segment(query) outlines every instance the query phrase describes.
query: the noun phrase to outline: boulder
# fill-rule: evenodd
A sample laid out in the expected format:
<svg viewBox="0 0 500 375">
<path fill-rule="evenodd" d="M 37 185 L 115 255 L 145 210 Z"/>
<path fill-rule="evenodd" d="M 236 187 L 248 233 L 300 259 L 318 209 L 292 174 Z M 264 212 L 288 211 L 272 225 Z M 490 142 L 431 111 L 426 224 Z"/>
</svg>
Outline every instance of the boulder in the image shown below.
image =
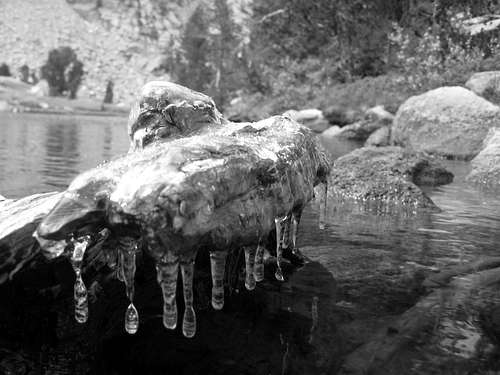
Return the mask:
<svg viewBox="0 0 500 375">
<path fill-rule="evenodd" d="M 286 111 L 283 115 L 307 127 L 313 131 L 317 133 L 321 133 L 330 127 L 330 123 L 325 119 L 321 110 L 317 109 L 305 109 L 303 110 L 292 110 Z"/>
<path fill-rule="evenodd" d="M 366 147 L 355 150 L 335 161 L 329 181 L 335 194 L 362 201 L 370 200 L 385 201 L 401 204 L 411 205 L 418 208 L 436 208 L 435 203 L 417 186 L 422 185 L 437 185 L 450 183 L 453 179 L 453 175 L 433 160 L 423 155 L 412 152 L 399 147 Z"/>
<path fill-rule="evenodd" d="M 335 134 L 335 137 L 342 139 L 354 141 L 359 141 L 363 142 L 374 132 L 379 129 L 387 126 L 385 120 L 377 120 L 365 119 L 343 127 Z"/>
<path fill-rule="evenodd" d="M 490 127 L 500 127 L 500 108 L 475 94 L 471 91 L 461 87 L 442 87 L 408 99 L 399 109 L 395 118 L 391 136 L 391 141 L 395 144 L 405 146 L 415 150 L 450 158 L 469 160 L 479 153 L 485 137 Z"/>
<path fill-rule="evenodd" d="M 365 146 L 376 146 L 374 147 L 388 146 L 390 145 L 391 127 L 389 126 L 383 126 L 372 133 L 368 138 L 365 143 Z"/>
<path fill-rule="evenodd" d="M 465 86 L 476 94 L 488 100 L 498 104 L 500 101 L 500 71 L 487 71 L 473 74 L 466 83 Z"/>
<path fill-rule="evenodd" d="M 384 106 L 380 105 L 375 106 L 369 109 L 365 112 L 365 118 L 369 119 L 373 121 L 380 121 L 385 124 L 389 125 L 392 124 L 392 123 L 394 119 L 394 115 L 386 110 Z"/>
<path fill-rule="evenodd" d="M 337 135 L 341 130 L 341 129 L 339 126 L 335 125 L 330 127 L 321 133 L 321 137 L 327 139 L 331 139 Z"/>
<path fill-rule="evenodd" d="M 481 151 L 472 161 L 472 170 L 467 177 L 468 181 L 482 185 L 486 187 L 496 188 L 500 188 L 500 128 L 498 129 L 491 129 L 484 142 L 484 147 Z"/>
<path fill-rule="evenodd" d="M 324 109 L 323 113 L 326 120 L 332 125 L 344 126 L 356 122 L 356 112 L 350 109 L 334 105 Z"/>
</svg>

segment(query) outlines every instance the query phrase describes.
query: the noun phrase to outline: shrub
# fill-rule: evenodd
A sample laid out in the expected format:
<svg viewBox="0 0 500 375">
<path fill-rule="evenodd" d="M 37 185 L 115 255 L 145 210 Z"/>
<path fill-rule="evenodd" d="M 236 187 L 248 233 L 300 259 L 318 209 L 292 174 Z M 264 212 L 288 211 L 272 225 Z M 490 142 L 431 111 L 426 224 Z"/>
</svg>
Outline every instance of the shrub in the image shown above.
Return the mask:
<svg viewBox="0 0 500 375">
<path fill-rule="evenodd" d="M 0 76 L 11 76 L 10 70 L 8 65 L 4 63 L 3 62 L 0 66 Z"/>
<path fill-rule="evenodd" d="M 76 54 L 72 48 L 68 47 L 60 47 L 51 51 L 50 51 L 47 62 L 41 67 L 41 77 L 47 80 L 51 97 L 65 95 L 72 99 L 76 98 L 76 94 L 84 73 L 83 68 L 83 63 L 77 59 Z"/>
</svg>

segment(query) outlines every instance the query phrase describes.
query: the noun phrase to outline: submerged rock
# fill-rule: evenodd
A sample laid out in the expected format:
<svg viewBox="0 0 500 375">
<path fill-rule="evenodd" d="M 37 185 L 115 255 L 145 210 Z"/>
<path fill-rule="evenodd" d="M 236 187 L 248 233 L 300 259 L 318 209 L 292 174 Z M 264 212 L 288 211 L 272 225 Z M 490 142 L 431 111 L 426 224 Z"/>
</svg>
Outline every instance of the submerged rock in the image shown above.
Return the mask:
<svg viewBox="0 0 500 375">
<path fill-rule="evenodd" d="M 472 171 L 467 177 L 468 181 L 492 188 L 500 188 L 500 128 L 498 129 L 491 129 L 484 142 L 484 147 L 481 151 L 472 161 Z"/>
<path fill-rule="evenodd" d="M 406 146 L 415 150 L 446 157 L 469 160 L 479 153 L 484 139 L 490 127 L 500 127 L 500 108 L 470 91 L 461 87 L 442 87 L 408 99 L 399 109 L 396 115 L 392 132 L 392 141 L 396 144 Z"/>
<path fill-rule="evenodd" d="M 423 155 L 412 152 L 399 147 L 365 147 L 354 151 L 336 160 L 334 164 L 329 182 L 335 194 L 359 200 L 379 200 L 383 202 L 412 205 L 421 208 L 437 208 L 431 200 L 417 185 L 438 185 L 450 183 L 453 179 L 453 175 L 433 160 Z"/>
</svg>

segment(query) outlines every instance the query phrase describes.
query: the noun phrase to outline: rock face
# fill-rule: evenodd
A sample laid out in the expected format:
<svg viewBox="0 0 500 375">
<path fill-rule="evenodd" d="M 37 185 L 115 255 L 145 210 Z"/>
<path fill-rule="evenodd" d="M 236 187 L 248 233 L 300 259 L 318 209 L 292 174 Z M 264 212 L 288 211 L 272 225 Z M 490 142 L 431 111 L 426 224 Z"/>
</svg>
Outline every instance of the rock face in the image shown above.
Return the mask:
<svg viewBox="0 0 500 375">
<path fill-rule="evenodd" d="M 363 201 L 375 199 L 383 201 L 388 201 L 399 204 L 411 205 L 420 208 L 436 208 L 434 204 L 420 189 L 417 185 L 437 185 L 450 183 L 453 179 L 453 175 L 438 164 L 425 156 L 408 151 L 398 147 L 365 147 L 351 152 L 335 161 L 329 181 L 335 194 Z"/>
<path fill-rule="evenodd" d="M 401 106 L 396 115 L 391 137 L 394 144 L 406 146 L 415 150 L 446 157 L 469 160 L 479 153 L 484 139 L 490 127 L 500 127 L 500 108 L 470 91 L 460 87 L 442 87 L 409 99 Z"/>
<path fill-rule="evenodd" d="M 480 184 L 486 187 L 490 187 L 496 189 L 500 188 L 500 129 L 491 129 L 486 138 L 484 143 L 484 147 L 480 153 L 472 160 L 472 172 L 467 176 L 467 180 L 474 183 Z"/>
</svg>

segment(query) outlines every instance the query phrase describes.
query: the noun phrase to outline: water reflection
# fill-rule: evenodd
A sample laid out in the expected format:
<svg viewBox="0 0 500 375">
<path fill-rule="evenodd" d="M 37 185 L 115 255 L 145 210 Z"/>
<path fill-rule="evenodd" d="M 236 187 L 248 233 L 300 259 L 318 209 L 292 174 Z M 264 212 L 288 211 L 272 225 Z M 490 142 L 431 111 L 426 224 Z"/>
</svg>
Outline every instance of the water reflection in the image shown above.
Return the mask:
<svg viewBox="0 0 500 375">
<path fill-rule="evenodd" d="M 94 167 L 103 161 L 127 152 L 128 144 L 125 118 L 86 116 L 79 116 L 75 117 L 52 115 L 18 114 L 4 114 L 0 118 L 0 194 L 14 198 L 36 193 L 64 189 L 77 174 L 87 169 Z"/>
</svg>

